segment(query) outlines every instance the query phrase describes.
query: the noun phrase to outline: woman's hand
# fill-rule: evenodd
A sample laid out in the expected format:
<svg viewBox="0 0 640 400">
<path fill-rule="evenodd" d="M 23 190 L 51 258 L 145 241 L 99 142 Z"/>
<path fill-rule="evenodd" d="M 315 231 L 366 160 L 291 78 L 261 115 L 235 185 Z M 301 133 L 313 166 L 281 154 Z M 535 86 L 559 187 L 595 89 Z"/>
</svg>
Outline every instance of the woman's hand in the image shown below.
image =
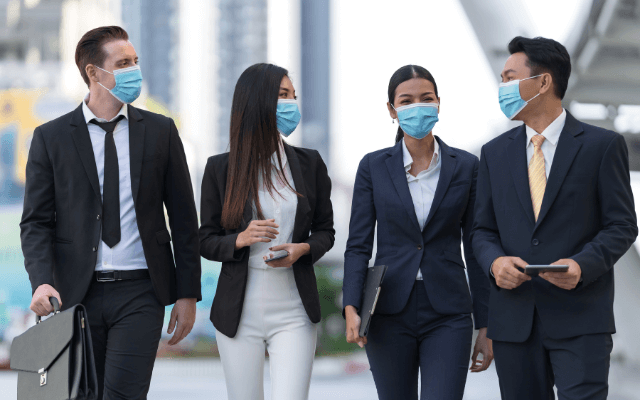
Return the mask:
<svg viewBox="0 0 640 400">
<path fill-rule="evenodd" d="M 268 262 L 266 262 L 267 258 L 272 258 L 274 254 L 270 254 L 269 257 L 265 256 L 263 258 L 268 265 L 275 268 L 284 268 L 291 267 L 298 259 L 304 255 L 309 254 L 310 250 L 310 245 L 306 243 L 290 243 L 276 246 L 270 248 L 271 251 L 280 251 L 284 250 L 288 252 L 288 256 L 284 258 Z"/>
<path fill-rule="evenodd" d="M 247 228 L 237 236 L 235 247 L 235 251 L 259 242 L 271 242 L 271 239 L 275 239 L 277 234 L 279 233 L 275 228 L 279 228 L 279 225 L 275 223 L 275 219 L 271 219 L 267 220 L 255 220 L 251 221 Z"/>
<path fill-rule="evenodd" d="M 346 327 L 346 338 L 348 343 L 357 343 L 362 349 L 367 343 L 367 337 L 359 337 L 359 332 L 361 324 L 361 319 L 357 312 L 356 308 L 349 305 L 345 307 Z"/>
<path fill-rule="evenodd" d="M 492 340 L 486 337 L 487 328 L 480 328 L 479 332 L 476 340 L 472 357 L 472 364 L 470 368 L 470 372 L 481 372 L 487 370 L 491 364 L 493 359 Z M 478 360 L 478 354 L 482 354 L 483 356 L 482 360 Z"/>
</svg>

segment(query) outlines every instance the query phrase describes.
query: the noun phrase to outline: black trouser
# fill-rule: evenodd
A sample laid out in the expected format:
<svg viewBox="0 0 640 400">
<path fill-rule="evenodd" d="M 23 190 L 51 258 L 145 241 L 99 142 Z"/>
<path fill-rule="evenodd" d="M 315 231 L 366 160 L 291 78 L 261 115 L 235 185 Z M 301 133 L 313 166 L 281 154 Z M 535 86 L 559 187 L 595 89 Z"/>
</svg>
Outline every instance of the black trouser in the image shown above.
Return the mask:
<svg viewBox="0 0 640 400">
<path fill-rule="evenodd" d="M 147 399 L 153 368 L 163 325 L 165 308 L 156 298 L 150 278 L 135 280 L 128 280 L 109 282 L 99 282 L 93 281 L 82 303 L 86 308 L 91 332 L 97 373 L 99 392 L 98 400 L 142 400 Z"/>
<path fill-rule="evenodd" d="M 470 359 L 473 325 L 470 314 L 443 315 L 434 310 L 428 297 L 423 281 L 417 279 L 406 306 L 400 313 L 391 315 L 373 314 L 368 337 L 368 343 L 365 347 L 379 398 L 383 400 L 418 400 L 418 372 L 421 376 L 421 400 L 461 400 L 463 397 Z"/>
<path fill-rule="evenodd" d="M 553 390 L 554 383 L 560 400 L 599 400 L 607 398 L 610 355 L 613 345 L 611 334 L 589 334 L 566 339 L 553 339 L 546 335 L 540 319 L 536 311 L 531 335 L 524 343 L 493 341 L 494 356 L 503 400 L 543 400 L 556 399 Z"/>
</svg>

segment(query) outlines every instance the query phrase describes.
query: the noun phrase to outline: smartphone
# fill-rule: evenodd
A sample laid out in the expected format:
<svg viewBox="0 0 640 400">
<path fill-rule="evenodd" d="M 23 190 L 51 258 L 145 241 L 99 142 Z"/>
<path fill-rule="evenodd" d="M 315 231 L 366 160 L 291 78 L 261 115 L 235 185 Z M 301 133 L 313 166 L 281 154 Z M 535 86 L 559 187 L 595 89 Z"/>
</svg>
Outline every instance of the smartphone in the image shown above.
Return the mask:
<svg viewBox="0 0 640 400">
<path fill-rule="evenodd" d="M 536 276 L 542 272 L 564 272 L 568 271 L 568 265 L 527 265 L 525 269 L 525 274 L 532 276 Z"/>
<path fill-rule="evenodd" d="M 267 263 L 269 262 L 278 260 L 283 259 L 289 256 L 289 253 L 287 252 L 284 254 L 275 256 L 271 258 L 268 258 L 264 261 Z"/>
</svg>

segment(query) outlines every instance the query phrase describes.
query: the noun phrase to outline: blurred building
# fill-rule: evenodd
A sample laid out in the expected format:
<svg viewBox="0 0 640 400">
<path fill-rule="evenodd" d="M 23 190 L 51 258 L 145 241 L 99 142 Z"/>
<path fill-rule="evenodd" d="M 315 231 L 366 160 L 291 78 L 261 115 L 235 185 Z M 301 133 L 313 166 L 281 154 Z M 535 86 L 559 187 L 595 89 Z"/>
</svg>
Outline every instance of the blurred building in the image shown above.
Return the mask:
<svg viewBox="0 0 640 400">
<path fill-rule="evenodd" d="M 179 2 L 175 0 L 122 0 L 122 21 L 138 54 L 145 84 L 148 90 L 148 95 L 172 111 L 177 110 L 179 105 L 179 61 Z"/>
<path fill-rule="evenodd" d="M 63 0 L 39 1 L 0 0 L 0 88 L 0 205 L 21 203 L 24 187 L 24 169 L 30 138 L 34 128 L 43 121 L 37 117 L 35 108 L 37 100 L 49 90 L 57 86 L 57 78 L 60 74 L 59 31 L 62 15 Z"/>
<path fill-rule="evenodd" d="M 302 125 L 302 146 L 318 150 L 327 164 L 330 160 L 330 109 L 329 105 L 330 95 L 330 55 L 330 1 L 301 1 L 301 54 L 302 76 L 302 91 L 304 95 L 301 110 L 304 121 Z"/>
<path fill-rule="evenodd" d="M 228 152 L 231 107 L 236 83 L 243 71 L 248 67 L 256 63 L 267 62 L 267 0 L 219 0 L 218 48 L 220 62 L 218 66 L 218 90 L 219 102 L 218 137 L 215 153 Z"/>
</svg>

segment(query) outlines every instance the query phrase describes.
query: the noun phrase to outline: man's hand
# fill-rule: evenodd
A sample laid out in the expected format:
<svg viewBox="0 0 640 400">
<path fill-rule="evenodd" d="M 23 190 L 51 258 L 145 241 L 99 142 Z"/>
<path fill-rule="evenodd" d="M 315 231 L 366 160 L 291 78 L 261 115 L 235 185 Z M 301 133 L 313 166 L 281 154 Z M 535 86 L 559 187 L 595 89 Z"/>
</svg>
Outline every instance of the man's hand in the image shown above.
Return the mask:
<svg viewBox="0 0 640 400">
<path fill-rule="evenodd" d="M 196 312 L 196 305 L 197 299 L 193 298 L 183 298 L 177 300 L 172 310 L 167 332 L 169 334 L 173 333 L 175 328 L 175 333 L 168 343 L 170 345 L 175 345 L 184 339 L 191 331 L 195 322 Z"/>
<path fill-rule="evenodd" d="M 480 328 L 480 329 L 476 340 L 472 357 L 472 364 L 470 368 L 470 372 L 479 372 L 484 371 L 489 368 L 494 357 L 492 347 L 492 340 L 486 337 L 487 328 Z M 482 353 L 483 357 L 482 360 L 478 360 L 478 355 Z"/>
<path fill-rule="evenodd" d="M 53 307 L 48 299 L 51 297 L 55 297 L 58 301 L 61 307 L 62 303 L 60 295 L 53 287 L 47 284 L 44 284 L 39 286 L 36 290 L 33 295 L 31 304 L 29 308 L 39 316 L 43 317 L 48 315 L 54 311 Z"/>
<path fill-rule="evenodd" d="M 361 319 L 357 312 L 356 308 L 350 305 L 345 307 L 346 327 L 346 338 L 348 343 L 357 343 L 362 349 L 367 343 L 367 337 L 359 337 L 359 332 L 361 324 Z"/>
<path fill-rule="evenodd" d="M 510 290 L 517 288 L 523 283 L 531 280 L 531 277 L 518 270 L 516 267 L 524 268 L 529 264 L 518 257 L 499 257 L 494 262 L 491 268 L 498 287 Z"/>
<path fill-rule="evenodd" d="M 276 238 L 279 233 L 275 228 L 279 228 L 279 225 L 275 223 L 275 219 L 271 219 L 267 220 L 255 220 L 251 221 L 247 228 L 236 237 L 235 251 L 259 242 L 271 242 L 271 240 Z"/>
<path fill-rule="evenodd" d="M 581 277 L 581 269 L 577 262 L 571 259 L 562 259 L 550 264 L 553 265 L 568 265 L 569 267 L 566 272 L 548 272 L 540 273 L 539 276 L 558 287 L 566 290 L 570 290 L 575 288 L 579 282 Z"/>
<path fill-rule="evenodd" d="M 308 254 L 310 251 L 310 245 L 306 243 L 289 243 L 285 244 L 276 246 L 270 248 L 271 251 L 280 251 L 284 250 L 288 252 L 288 256 L 284 258 L 277 260 L 267 262 L 267 257 L 262 257 L 269 266 L 276 268 L 287 268 L 292 266 L 298 259 L 304 255 Z M 269 258 L 273 258 L 273 254 L 269 254 Z"/>
</svg>

